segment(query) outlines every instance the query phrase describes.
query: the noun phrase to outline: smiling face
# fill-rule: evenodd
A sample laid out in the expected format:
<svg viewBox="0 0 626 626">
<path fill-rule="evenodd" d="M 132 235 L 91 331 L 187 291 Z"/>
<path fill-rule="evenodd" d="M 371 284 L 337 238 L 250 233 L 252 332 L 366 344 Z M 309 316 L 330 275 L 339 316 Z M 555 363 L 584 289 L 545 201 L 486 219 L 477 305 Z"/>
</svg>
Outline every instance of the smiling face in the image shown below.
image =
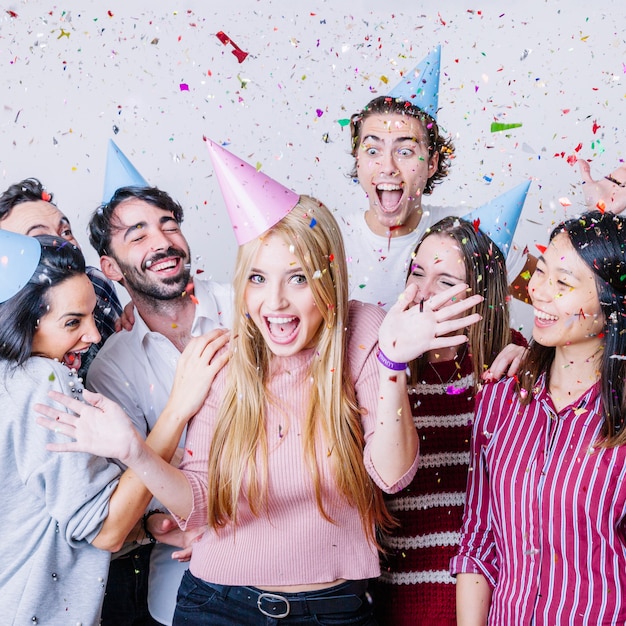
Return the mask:
<svg viewBox="0 0 626 626">
<path fill-rule="evenodd" d="M 271 352 L 278 356 L 290 356 L 314 345 L 323 320 L 300 262 L 290 249 L 289 245 L 281 235 L 271 234 L 264 238 L 253 261 L 244 295 L 247 312 L 261 334 Z"/>
<path fill-rule="evenodd" d="M 0 225 L 1 229 L 29 236 L 48 235 L 59 236 L 80 248 L 72 233 L 70 222 L 67 218 L 54 204 L 41 200 L 18 203 L 1 221 Z"/>
<path fill-rule="evenodd" d="M 418 288 L 415 299 L 416 304 L 453 286 L 467 282 L 465 266 L 458 243 L 450 235 L 434 234 L 424 238 L 411 262 L 411 273 L 407 280 L 407 285 L 416 284 Z M 463 294 L 456 299 L 464 299 L 466 294 Z"/>
<path fill-rule="evenodd" d="M 542 345 L 552 347 L 581 346 L 584 350 L 594 352 L 600 345 L 602 341 L 598 336 L 603 330 L 605 322 L 600 306 L 594 274 L 579 256 L 564 232 L 554 237 L 542 256 L 538 260 L 537 267 L 528 284 L 528 289 L 534 309 L 533 338 Z"/>
<path fill-rule="evenodd" d="M 428 178 L 437 170 L 438 154 L 429 157 L 427 133 L 421 120 L 413 116 L 392 113 L 370 115 L 362 122 L 360 144 L 357 151 L 357 172 L 360 184 L 368 196 L 369 210 L 366 215 L 367 224 L 374 233 L 385 236 L 390 232 L 395 235 L 407 234 L 416 228 L 421 218 L 421 208 L 422 194 Z"/>
<path fill-rule="evenodd" d="M 188 245 L 173 214 L 144 201 L 134 198 L 123 202 L 116 207 L 113 219 L 114 227 L 111 239 L 111 256 L 101 256 L 102 269 L 109 279 L 122 282 L 133 297 L 137 295 L 160 300 L 170 300 L 181 296 L 190 281 L 190 254 Z"/>
<path fill-rule="evenodd" d="M 81 274 L 72 277 L 50 288 L 46 295 L 48 310 L 40 319 L 33 338 L 32 354 L 58 360 L 77 370 L 81 367 L 82 354 L 88 350 L 92 343 L 98 343 L 101 338 L 92 316 L 96 305 L 96 296 L 92 285 L 87 275 Z"/>
</svg>

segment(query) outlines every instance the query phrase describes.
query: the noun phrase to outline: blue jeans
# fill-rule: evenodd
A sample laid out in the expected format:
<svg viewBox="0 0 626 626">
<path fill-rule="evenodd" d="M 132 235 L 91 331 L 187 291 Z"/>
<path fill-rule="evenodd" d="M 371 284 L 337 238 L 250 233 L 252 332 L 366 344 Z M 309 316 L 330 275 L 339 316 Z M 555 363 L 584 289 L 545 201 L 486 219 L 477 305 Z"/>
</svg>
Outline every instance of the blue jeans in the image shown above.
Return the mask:
<svg viewBox="0 0 626 626">
<path fill-rule="evenodd" d="M 173 626 L 285 626 L 294 624 L 316 626 L 377 626 L 365 587 L 362 594 L 358 597 L 361 601 L 357 609 L 344 611 L 339 607 L 336 613 L 315 613 L 311 611 L 306 614 L 279 616 L 269 616 L 257 609 L 256 600 L 241 601 L 233 591 L 249 590 L 254 598 L 263 591 L 252 587 L 225 587 L 204 582 L 187 571 L 184 575 L 179 589 Z M 302 607 L 302 598 L 310 601 L 332 599 L 336 596 L 347 597 L 354 601 L 357 595 L 347 595 L 352 582 L 347 582 L 328 589 L 313 592 L 268 594 L 272 596 L 277 595 Z M 287 608 L 287 603 L 279 602 L 277 612 L 284 613 Z M 269 608 L 272 604 L 262 605 Z"/>
</svg>

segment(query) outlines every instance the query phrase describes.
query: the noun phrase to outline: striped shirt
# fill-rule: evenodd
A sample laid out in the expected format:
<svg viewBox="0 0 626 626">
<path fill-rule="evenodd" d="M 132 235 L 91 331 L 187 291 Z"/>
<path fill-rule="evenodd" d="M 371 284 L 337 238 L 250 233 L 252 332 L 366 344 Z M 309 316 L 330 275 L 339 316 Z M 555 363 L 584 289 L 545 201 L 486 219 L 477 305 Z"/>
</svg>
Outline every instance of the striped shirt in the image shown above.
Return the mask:
<svg viewBox="0 0 626 626">
<path fill-rule="evenodd" d="M 486 386 L 478 402 L 471 452 L 466 508 L 459 552 L 451 563 L 451 573 L 482 573 L 493 588 L 489 625 L 552 625 L 559 624 L 602 625 L 626 623 L 626 446 L 609 449 L 596 447 L 603 419 L 599 383 L 590 388 L 576 401 L 557 413 L 545 385 L 545 374 L 533 390 L 533 400 L 525 407 L 519 404 L 513 379 Z"/>
</svg>

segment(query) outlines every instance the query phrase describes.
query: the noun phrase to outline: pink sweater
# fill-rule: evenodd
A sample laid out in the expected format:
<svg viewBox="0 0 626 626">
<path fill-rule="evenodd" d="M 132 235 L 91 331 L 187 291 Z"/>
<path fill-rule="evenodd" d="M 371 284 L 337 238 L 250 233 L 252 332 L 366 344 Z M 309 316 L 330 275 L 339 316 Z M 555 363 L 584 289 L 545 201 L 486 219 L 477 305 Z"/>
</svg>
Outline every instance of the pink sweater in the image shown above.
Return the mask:
<svg viewBox="0 0 626 626">
<path fill-rule="evenodd" d="M 357 509 L 348 504 L 336 489 L 325 453 L 318 456 L 326 510 L 335 523 L 327 522 L 320 514 L 315 501 L 312 482 L 305 463 L 301 440 L 302 408 L 308 406 L 310 383 L 309 366 L 315 354 L 312 348 L 292 357 L 274 358 L 274 374 L 268 388 L 273 397 L 281 400 L 281 408 L 266 403 L 269 452 L 268 469 L 268 510 L 256 517 L 250 511 L 244 498 L 240 498 L 236 531 L 231 525 L 219 531 L 209 530 L 194 547 L 189 569 L 195 576 L 215 584 L 267 586 L 292 585 L 330 582 L 340 578 L 356 580 L 377 577 L 380 572 L 377 550 L 366 538 Z M 348 355 L 359 404 L 365 410 L 362 422 L 366 441 L 364 460 L 368 473 L 380 488 L 389 493 L 397 492 L 409 483 L 417 468 L 417 457 L 408 472 L 395 485 L 386 485 L 377 474 L 372 464 L 367 443 L 375 428 L 378 397 L 378 367 L 375 355 L 378 328 L 385 312 L 371 305 L 353 302 L 350 305 Z M 193 507 L 187 521 L 178 520 L 184 530 L 206 524 L 207 490 L 207 462 L 214 424 L 227 373 L 225 367 L 215 381 L 204 406 L 190 424 L 186 442 L 187 449 L 181 465 L 193 491 Z"/>
</svg>

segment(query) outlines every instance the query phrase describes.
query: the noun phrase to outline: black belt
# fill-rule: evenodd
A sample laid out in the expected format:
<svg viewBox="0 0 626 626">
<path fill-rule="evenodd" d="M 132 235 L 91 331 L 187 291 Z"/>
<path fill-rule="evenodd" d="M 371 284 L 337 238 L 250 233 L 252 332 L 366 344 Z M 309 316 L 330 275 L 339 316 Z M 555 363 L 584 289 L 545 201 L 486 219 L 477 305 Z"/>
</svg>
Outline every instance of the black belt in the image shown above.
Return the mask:
<svg viewBox="0 0 626 626">
<path fill-rule="evenodd" d="M 320 614 L 345 613 L 358 610 L 363 603 L 361 596 L 367 591 L 367 581 L 354 581 L 347 584 L 341 584 L 337 590 L 341 595 L 316 596 L 311 594 L 323 593 L 328 590 L 322 590 L 314 592 L 305 592 L 307 595 L 297 594 L 267 592 L 251 587 L 218 585 L 204 582 L 210 587 L 218 591 L 223 598 L 231 598 L 249 606 L 255 606 L 263 615 L 279 619 L 289 616 L 302 616 Z"/>
</svg>

